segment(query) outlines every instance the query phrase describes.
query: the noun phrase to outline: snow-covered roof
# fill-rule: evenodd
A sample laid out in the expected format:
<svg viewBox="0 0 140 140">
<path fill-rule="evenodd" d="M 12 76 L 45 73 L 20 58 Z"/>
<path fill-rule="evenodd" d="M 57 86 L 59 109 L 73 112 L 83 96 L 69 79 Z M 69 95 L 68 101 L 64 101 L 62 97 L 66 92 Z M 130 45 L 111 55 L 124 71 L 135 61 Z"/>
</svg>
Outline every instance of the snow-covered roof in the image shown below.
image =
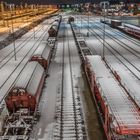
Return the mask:
<svg viewBox="0 0 140 140">
<path fill-rule="evenodd" d="M 136 25 L 125 24 L 123 25 L 134 29 L 140 31 L 140 27 L 134 26 Z"/>
<path fill-rule="evenodd" d="M 114 120 L 112 124 L 113 124 L 112 126 L 120 133 L 125 133 L 132 134 L 136 133 L 140 134 L 140 115 L 138 109 L 128 96 L 127 94 L 122 88 L 111 73 L 109 69 L 105 66 L 105 64 L 101 58 L 100 56 L 87 56 L 87 59 L 90 65 L 90 68 L 91 70 L 95 75 L 96 82 L 100 91 L 100 93 L 109 108 L 109 113 L 112 117 L 113 115 L 113 120 Z"/>
<path fill-rule="evenodd" d="M 38 55 L 42 57 L 47 60 L 50 52 L 51 51 L 51 47 L 48 45 L 43 44 L 40 48 L 39 46 L 38 48 L 33 55 L 36 56 L 34 55 Z"/>
<path fill-rule="evenodd" d="M 17 87 L 22 88 L 27 90 L 27 91 L 33 95 L 35 95 L 36 91 L 37 91 L 38 87 L 39 84 L 41 79 L 44 72 L 44 71 L 43 67 L 37 62 L 34 61 L 30 62 L 26 65 L 24 69 L 21 73 L 19 77 L 14 86 L 15 88 L 19 88 Z"/>
</svg>

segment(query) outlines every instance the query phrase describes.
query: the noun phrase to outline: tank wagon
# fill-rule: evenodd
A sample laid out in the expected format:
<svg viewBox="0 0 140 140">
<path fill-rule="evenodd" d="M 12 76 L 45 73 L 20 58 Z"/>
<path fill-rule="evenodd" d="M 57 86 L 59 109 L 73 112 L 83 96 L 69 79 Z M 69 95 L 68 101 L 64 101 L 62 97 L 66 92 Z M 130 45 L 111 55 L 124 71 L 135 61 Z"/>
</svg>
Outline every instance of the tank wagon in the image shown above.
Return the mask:
<svg viewBox="0 0 140 140">
<path fill-rule="evenodd" d="M 38 107 L 39 101 L 44 83 L 45 77 L 45 71 L 43 67 L 37 62 L 29 62 L 25 67 L 21 73 L 19 77 L 11 90 L 10 90 L 5 99 L 6 105 L 9 115 L 6 117 L 3 128 L 3 133 L 1 137 L 4 140 L 14 139 L 15 140 L 24 140 L 28 139 L 28 136 L 30 132 L 32 129 L 33 124 L 39 119 L 39 114 Z"/>
<path fill-rule="evenodd" d="M 40 63 L 41 66 L 42 64 L 42 66 L 46 71 L 48 67 L 49 66 L 52 54 L 52 52 L 53 48 L 48 45 L 44 46 L 46 45 L 44 45 L 38 48 L 30 59 L 30 61 L 36 61 Z"/>
</svg>

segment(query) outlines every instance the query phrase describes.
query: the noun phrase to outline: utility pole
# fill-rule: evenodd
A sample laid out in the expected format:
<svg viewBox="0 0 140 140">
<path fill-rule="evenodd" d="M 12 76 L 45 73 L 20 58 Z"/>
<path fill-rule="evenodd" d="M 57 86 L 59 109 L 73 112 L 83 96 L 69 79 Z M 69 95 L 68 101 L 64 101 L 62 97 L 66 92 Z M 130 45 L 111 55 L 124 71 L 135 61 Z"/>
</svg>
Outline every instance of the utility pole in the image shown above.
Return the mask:
<svg viewBox="0 0 140 140">
<path fill-rule="evenodd" d="M 108 1 L 105 1 L 100 3 L 103 7 L 103 11 L 102 9 L 104 21 L 103 30 L 103 56 L 102 56 L 104 60 L 105 58 L 105 22 L 106 10 L 106 6 L 108 10 L 109 2 Z"/>
<path fill-rule="evenodd" d="M 87 37 L 89 37 L 89 17 L 90 11 L 88 9 L 88 30 Z"/>
<path fill-rule="evenodd" d="M 35 25 L 34 27 L 35 23 L 36 11 L 36 6 L 34 5 L 32 5 L 32 9 L 34 13 L 33 18 L 33 27 L 34 25 L 33 30 L 34 38 L 35 40 Z"/>
<path fill-rule="evenodd" d="M 14 31 L 13 18 L 13 13 L 14 7 L 15 5 L 13 3 L 11 6 L 10 4 L 10 8 L 11 22 L 12 30 L 13 42 L 14 50 L 14 54 L 15 62 L 17 60 L 16 55 L 16 50 L 15 37 Z"/>
<path fill-rule="evenodd" d="M 105 5 L 104 7 L 104 19 L 103 32 L 103 60 L 105 57 Z"/>
<path fill-rule="evenodd" d="M 81 7 L 81 26 L 80 31 L 82 34 L 82 5 L 80 5 Z"/>
<path fill-rule="evenodd" d="M 81 33 L 82 31 L 82 12 L 81 14 Z"/>
<path fill-rule="evenodd" d="M 89 30 L 90 22 L 89 24 L 90 18 L 91 8 L 89 4 L 88 6 L 88 28 L 87 37 L 89 37 Z"/>
</svg>

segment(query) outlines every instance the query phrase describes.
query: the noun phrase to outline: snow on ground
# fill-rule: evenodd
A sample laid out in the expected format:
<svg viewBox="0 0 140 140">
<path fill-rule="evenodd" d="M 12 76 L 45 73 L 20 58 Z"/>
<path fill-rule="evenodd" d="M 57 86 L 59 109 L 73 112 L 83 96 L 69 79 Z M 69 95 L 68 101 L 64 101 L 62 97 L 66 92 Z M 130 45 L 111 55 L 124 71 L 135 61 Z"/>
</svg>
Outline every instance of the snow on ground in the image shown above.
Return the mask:
<svg viewBox="0 0 140 140">
<path fill-rule="evenodd" d="M 32 132 L 30 140 L 43 140 L 48 139 L 46 140 L 61 139 L 59 138 L 60 132 L 60 125 L 57 116 L 60 112 L 60 103 L 61 99 L 60 97 L 61 93 L 62 79 L 62 61 L 63 47 L 63 43 L 60 39 L 57 43 L 57 47 L 56 54 L 53 60 L 49 69 L 49 76 L 46 80 L 45 88 L 44 89 L 42 95 L 40 104 L 41 116 L 40 120 L 36 126 L 34 128 L 33 132 Z M 63 110 L 66 116 L 64 116 L 64 130 L 63 135 L 66 140 L 70 139 L 71 140 L 75 140 L 75 132 L 74 127 L 75 129 L 74 120 L 73 107 L 72 91 L 72 87 L 70 71 L 70 66 L 68 48 L 68 40 L 65 44 L 65 60 L 64 87 L 64 102 L 65 106 L 64 106 Z M 75 43 L 72 36 L 72 31 L 71 33 L 70 28 L 69 26 L 68 32 L 70 49 L 72 65 L 72 70 L 73 74 L 72 76 L 73 80 L 74 92 L 79 92 L 80 94 L 80 89 L 78 88 L 81 81 L 79 81 L 79 77 L 81 77 L 80 62 L 77 49 L 76 48 Z M 80 130 L 78 134 L 81 138 L 82 137 L 82 133 Z M 79 125 L 79 131 L 82 127 L 79 122 L 78 127 Z M 77 106 L 77 110 L 78 108 L 79 104 L 79 101 L 76 102 Z M 81 117 L 79 114 L 78 118 L 80 123 Z M 78 98 L 78 96 L 76 96 L 76 101 Z M 55 121 L 55 126 L 54 124 Z"/>
<path fill-rule="evenodd" d="M 33 30 L 32 30 L 26 34 L 21 38 L 15 41 L 16 47 L 16 55 L 17 59 L 16 61 L 14 60 L 13 43 L 9 45 L 5 48 L 0 51 L 0 61 L 1 59 L 0 68 L 0 72 L 1 76 L 0 83 L 0 102 L 4 97 L 5 95 L 9 90 L 12 86 L 12 85 L 23 68 L 28 61 L 31 56 L 32 56 L 34 52 L 37 47 L 42 47 L 40 46 L 45 45 L 42 41 L 46 40 L 48 35 L 47 34 L 48 25 L 45 20 L 44 29 L 43 31 L 42 28 L 39 27 L 42 25 L 38 25 L 36 28 L 36 38 L 34 39 L 32 35 L 33 35 Z M 26 40 L 24 38 L 28 39 L 28 41 L 24 41 Z"/>
<path fill-rule="evenodd" d="M 139 95 L 140 87 L 140 81 L 134 77 L 134 75 L 123 65 L 122 65 L 120 61 L 116 59 L 116 57 L 111 54 L 108 50 L 108 49 L 105 48 L 105 57 L 108 63 L 111 67 L 114 70 L 120 75 L 121 79 L 121 81 L 132 97 L 140 107 L 140 93 Z M 106 41 L 114 48 L 122 54 L 126 59 L 131 61 L 139 70 L 140 68 L 140 63 L 139 59 L 129 52 L 123 48 L 121 47 L 119 47 L 119 45 L 106 37 Z M 96 50 L 96 53 L 102 56 L 103 52 L 103 45 L 93 34 L 92 36 L 85 38 L 88 45 L 93 51 Z M 113 35 L 119 39 L 120 39 L 120 43 L 122 42 L 134 49 L 140 52 L 140 46 L 139 48 L 140 41 L 136 40 L 135 42 L 133 38 L 132 39 L 133 42 L 130 41 L 130 39 L 128 41 L 127 38 L 120 37 L 114 32 L 116 29 L 115 30 L 111 29 L 113 30 L 108 30 L 108 32 L 109 32 Z M 134 67 L 121 57 L 115 52 L 114 54 L 122 61 L 140 78 L 140 72 L 135 69 L 134 68 Z M 93 30 L 102 36 L 101 32 L 96 29 Z M 87 30 L 88 29 L 83 29 L 82 31 L 83 35 Z M 117 31 L 118 34 L 120 32 L 121 35 L 121 32 L 119 31 Z M 139 56 L 138 53 L 135 53 L 135 54 Z M 100 26 L 100 23 L 98 23 L 98 26 Z M 131 37 L 128 36 L 128 38 L 131 38 Z M 93 23 L 94 25 L 94 22 Z M 96 23 L 97 25 L 97 22 Z"/>
<path fill-rule="evenodd" d="M 54 130 L 54 122 L 55 118 L 56 104 L 57 96 L 56 96 L 59 91 L 60 86 L 61 82 L 61 77 L 62 73 L 61 62 L 62 61 L 61 57 L 61 53 L 62 49 L 61 48 L 62 44 L 60 43 L 57 45 L 61 47 L 58 47 L 57 52 L 54 59 L 53 59 L 48 72 L 49 73 L 49 77 L 47 77 L 44 88 L 42 93 L 42 97 L 41 97 L 39 109 L 41 113 L 41 117 L 39 121 L 35 127 L 34 128 L 33 132 L 32 132 L 30 140 L 42 140 L 46 139 L 49 140 L 53 140 Z"/>
</svg>

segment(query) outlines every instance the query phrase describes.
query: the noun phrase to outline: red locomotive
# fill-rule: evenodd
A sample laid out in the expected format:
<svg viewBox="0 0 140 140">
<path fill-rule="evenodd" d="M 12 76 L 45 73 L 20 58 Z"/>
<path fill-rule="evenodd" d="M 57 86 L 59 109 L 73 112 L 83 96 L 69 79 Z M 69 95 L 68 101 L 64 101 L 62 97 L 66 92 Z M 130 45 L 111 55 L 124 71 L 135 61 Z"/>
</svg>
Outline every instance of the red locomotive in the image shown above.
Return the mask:
<svg viewBox="0 0 140 140">
<path fill-rule="evenodd" d="M 2 125 L 3 130 L 3 134 L 1 134 L 2 139 L 11 139 L 18 140 L 16 139 L 24 140 L 28 140 L 29 138 L 29 134 L 32 129 L 33 125 L 39 118 L 40 114 L 38 110 L 39 101 L 44 83 L 45 77 L 45 71 L 43 67 L 37 62 L 29 62 L 25 67 L 18 78 L 13 87 L 9 92 L 5 99 L 6 106 L 8 111 L 8 115 L 5 116 L 5 119 Z"/>
<path fill-rule="evenodd" d="M 39 63 L 35 62 L 31 62 L 29 63 L 28 63 L 20 75 L 17 81 L 11 90 L 8 94 L 5 100 L 6 102 L 7 108 L 10 114 L 11 113 L 15 113 L 21 109 L 28 109 L 28 114 L 34 114 L 36 110 L 38 104 L 42 89 L 44 82 L 45 76 L 45 72 L 43 68 Z"/>
</svg>

